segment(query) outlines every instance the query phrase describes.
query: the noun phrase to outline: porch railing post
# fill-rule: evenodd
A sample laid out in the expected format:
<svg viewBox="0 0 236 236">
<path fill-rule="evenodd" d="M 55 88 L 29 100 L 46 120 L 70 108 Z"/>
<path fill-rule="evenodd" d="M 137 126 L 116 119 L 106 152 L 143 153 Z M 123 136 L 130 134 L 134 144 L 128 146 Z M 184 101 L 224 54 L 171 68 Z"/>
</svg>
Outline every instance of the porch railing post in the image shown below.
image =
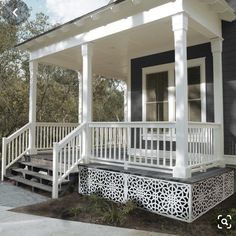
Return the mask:
<svg viewBox="0 0 236 236">
<path fill-rule="evenodd" d="M 4 177 L 6 174 L 6 138 L 4 138 L 6 137 L 2 138 L 2 167 L 1 180 L 4 181 Z"/>
<path fill-rule="evenodd" d="M 191 170 L 188 166 L 188 95 L 187 72 L 187 37 L 188 21 L 188 17 L 183 13 L 172 16 L 172 26 L 174 34 L 175 50 L 175 66 L 176 88 L 176 164 L 173 170 L 173 176 L 179 178 L 189 178 L 191 175 Z"/>
<path fill-rule="evenodd" d="M 53 145 L 53 184 L 52 197 L 53 199 L 57 199 L 58 197 L 58 154 L 57 156 L 58 152 L 58 143 L 54 142 Z"/>
</svg>

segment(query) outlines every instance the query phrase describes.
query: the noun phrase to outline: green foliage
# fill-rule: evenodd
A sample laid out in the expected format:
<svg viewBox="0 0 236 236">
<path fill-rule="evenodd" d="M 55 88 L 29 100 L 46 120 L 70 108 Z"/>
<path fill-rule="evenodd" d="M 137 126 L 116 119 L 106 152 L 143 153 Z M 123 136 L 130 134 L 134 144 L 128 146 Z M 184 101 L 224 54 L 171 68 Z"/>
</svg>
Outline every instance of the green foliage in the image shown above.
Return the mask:
<svg viewBox="0 0 236 236">
<path fill-rule="evenodd" d="M 111 202 L 108 203 L 106 209 L 106 210 L 104 213 L 104 218 L 105 222 L 111 223 L 115 225 L 123 225 L 126 221 L 128 216 L 136 207 L 136 206 L 133 202 L 129 201 L 125 204 L 119 204 Z"/>
<path fill-rule="evenodd" d="M 29 61 L 28 54 L 17 50 L 14 45 L 36 35 L 40 34 L 53 27 L 48 21 L 48 17 L 41 13 L 34 19 L 27 22 L 19 27 L 9 26 L 0 16 L 0 95 L 0 153 L 1 151 L 1 138 L 9 135 L 21 127 L 28 122 L 29 66 Z M 56 66 L 42 65 L 40 64 L 39 68 L 37 86 L 37 121 L 48 122 L 78 122 L 78 77 L 77 72 L 60 68 Z M 94 121 L 119 121 L 123 120 L 123 99 L 122 82 L 111 79 L 107 79 L 100 77 L 94 77 L 93 82 L 93 117 Z"/>
<path fill-rule="evenodd" d="M 133 202 L 129 201 L 128 202 L 124 204 L 112 202 L 105 199 L 96 195 L 97 194 L 92 194 L 89 196 L 84 196 L 84 197 L 86 201 L 86 207 L 77 206 L 72 208 L 68 211 L 70 216 L 73 217 L 77 217 L 81 214 L 89 214 L 91 217 L 96 215 L 97 218 L 99 218 L 106 223 L 112 224 L 115 225 L 122 225 L 127 221 L 127 217 L 128 217 L 130 213 L 136 209 L 136 205 Z"/>
</svg>

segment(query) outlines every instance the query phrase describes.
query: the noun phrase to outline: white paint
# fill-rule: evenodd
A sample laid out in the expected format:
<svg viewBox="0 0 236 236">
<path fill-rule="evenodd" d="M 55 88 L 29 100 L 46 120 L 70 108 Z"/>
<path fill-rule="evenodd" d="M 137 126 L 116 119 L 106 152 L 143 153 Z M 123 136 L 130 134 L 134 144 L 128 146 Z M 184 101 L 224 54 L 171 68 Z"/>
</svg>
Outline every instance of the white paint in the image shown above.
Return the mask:
<svg viewBox="0 0 236 236">
<path fill-rule="evenodd" d="M 187 71 L 187 40 L 188 18 L 184 13 L 172 16 L 172 28 L 174 33 L 175 51 L 175 67 L 176 89 L 176 165 L 173 170 L 173 176 L 180 178 L 187 178 L 191 176 L 191 172 L 188 168 L 188 94 Z"/>
<path fill-rule="evenodd" d="M 87 32 L 77 35 L 41 48 L 37 50 L 31 52 L 30 56 L 31 60 L 44 57 L 48 55 L 68 49 L 109 36 L 117 33 L 143 25 L 162 19 L 166 18 L 175 14 L 182 11 L 182 5 L 177 0 L 176 2 L 172 2 L 156 7 L 155 7 L 148 11 L 144 11 L 132 16 L 122 19 L 116 21 L 103 26 L 98 27 Z"/>
<path fill-rule="evenodd" d="M 213 82 L 214 88 L 214 114 L 215 122 L 220 124 L 221 128 L 218 141 L 217 139 L 218 145 L 219 143 L 217 153 L 218 157 L 222 162 L 223 167 L 224 165 L 224 129 L 223 104 L 223 84 L 222 63 L 222 41 L 224 41 L 220 38 L 214 38 L 216 39 L 212 39 L 211 44 L 212 53 L 213 57 L 213 72 L 214 80 L 213 78 L 214 84 Z"/>
<path fill-rule="evenodd" d="M 83 90 L 83 98 L 82 105 L 83 103 L 82 110 L 82 121 L 83 123 L 87 123 L 92 121 L 92 69 L 92 57 L 93 53 L 92 44 L 86 44 L 82 45 L 83 68 L 83 84 L 82 82 Z M 91 150 L 91 135 L 89 130 L 84 128 L 83 133 L 83 139 L 82 137 L 83 146 L 82 151 L 83 149 L 83 159 L 86 164 L 89 160 L 89 158 Z"/>
<path fill-rule="evenodd" d="M 82 92 L 83 84 L 83 80 L 81 72 L 78 72 L 79 87 L 78 90 L 78 123 L 81 124 L 82 122 L 82 116 L 83 108 L 82 110 L 83 98 L 83 90 Z"/>
<path fill-rule="evenodd" d="M 37 91 L 37 80 L 38 66 L 38 62 L 36 61 L 31 61 L 29 62 L 30 76 L 30 85 L 29 104 L 29 119 L 30 127 L 29 140 L 29 144 L 30 154 L 36 154 L 35 143 L 35 134 L 36 116 L 36 109 Z"/>
<path fill-rule="evenodd" d="M 195 23 L 195 28 L 201 33 L 202 33 L 210 38 L 215 37 L 220 37 L 222 36 L 221 23 L 221 19 L 220 19 L 218 14 L 213 11 L 210 11 L 209 6 L 201 3 L 195 0 L 182 0 L 183 2 L 183 10 L 189 15 L 191 19 L 193 19 L 196 24 Z"/>
</svg>

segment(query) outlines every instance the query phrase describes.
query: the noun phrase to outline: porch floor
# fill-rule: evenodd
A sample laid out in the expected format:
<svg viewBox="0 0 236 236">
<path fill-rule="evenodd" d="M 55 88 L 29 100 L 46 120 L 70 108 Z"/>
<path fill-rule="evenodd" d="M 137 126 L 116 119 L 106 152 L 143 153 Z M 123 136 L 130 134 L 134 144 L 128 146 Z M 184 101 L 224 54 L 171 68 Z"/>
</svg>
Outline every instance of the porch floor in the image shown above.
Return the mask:
<svg viewBox="0 0 236 236">
<path fill-rule="evenodd" d="M 156 178 L 157 179 L 169 180 L 184 183 L 191 184 L 216 176 L 220 175 L 227 172 L 232 171 L 232 168 L 226 167 L 227 168 L 222 168 L 216 167 L 209 169 L 205 172 L 199 172 L 193 173 L 191 178 L 186 179 L 182 179 L 173 177 L 172 176 L 171 174 L 155 171 L 138 169 L 134 168 L 128 168 L 128 170 L 126 170 L 122 167 L 118 166 L 103 164 L 92 163 L 88 164 L 80 164 L 80 166 L 83 166 L 89 168 L 118 172 L 128 174 L 132 174 L 144 177 Z"/>
</svg>

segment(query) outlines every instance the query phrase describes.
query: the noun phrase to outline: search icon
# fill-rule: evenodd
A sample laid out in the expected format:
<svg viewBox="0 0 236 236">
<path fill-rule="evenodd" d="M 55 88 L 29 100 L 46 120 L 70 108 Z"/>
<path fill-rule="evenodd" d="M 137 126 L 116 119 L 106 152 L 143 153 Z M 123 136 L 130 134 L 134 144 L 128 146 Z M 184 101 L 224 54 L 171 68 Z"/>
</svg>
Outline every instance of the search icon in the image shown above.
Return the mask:
<svg viewBox="0 0 236 236">
<path fill-rule="evenodd" d="M 224 225 L 228 226 L 228 222 L 226 218 L 222 218 L 221 220 L 221 224 Z"/>
</svg>

